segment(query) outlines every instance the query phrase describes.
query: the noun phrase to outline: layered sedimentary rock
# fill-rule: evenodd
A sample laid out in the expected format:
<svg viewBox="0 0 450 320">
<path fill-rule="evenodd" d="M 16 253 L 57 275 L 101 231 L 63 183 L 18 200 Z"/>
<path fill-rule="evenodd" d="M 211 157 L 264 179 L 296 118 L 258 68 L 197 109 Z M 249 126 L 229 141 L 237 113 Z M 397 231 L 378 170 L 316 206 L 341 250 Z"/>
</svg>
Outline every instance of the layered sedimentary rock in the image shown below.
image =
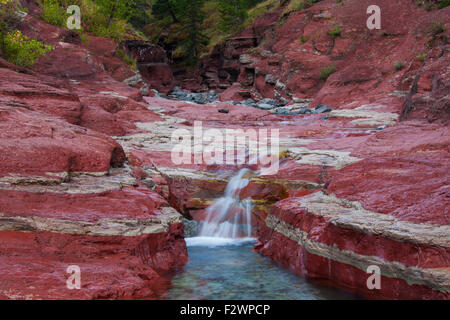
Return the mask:
<svg viewBox="0 0 450 320">
<path fill-rule="evenodd" d="M 338 148 L 341 152 L 348 149 L 356 159 L 346 163 L 336 162 L 330 165 L 343 165 L 328 176 L 323 191 L 304 197 L 292 198 L 276 203 L 266 220 L 266 228 L 261 231 L 257 251 L 278 261 L 301 276 L 331 280 L 343 287 L 373 298 L 448 299 L 450 274 L 449 265 L 449 242 L 450 236 L 449 223 L 447 179 L 448 165 L 448 127 L 409 122 L 366 136 L 326 139 L 307 145 L 318 148 L 317 160 L 326 148 Z M 370 290 L 365 283 L 369 277 L 368 268 L 375 265 L 381 269 L 381 289 Z M 310 150 L 309 155 L 314 154 L 314 150 Z"/>
<path fill-rule="evenodd" d="M 23 33 L 52 45 L 56 48 L 40 59 L 31 70 L 13 66 L 0 58 L 0 237 L 2 245 L 0 249 L 0 299 L 146 299 L 163 297 L 169 286 L 170 273 L 183 266 L 188 261 L 181 215 L 158 194 L 146 187 L 140 187 L 128 166 L 124 149 L 109 135 L 123 135 L 140 132 L 134 123 L 139 120 L 149 122 L 158 120 L 159 116 L 147 109 L 138 86 L 132 87 L 122 81 L 134 75 L 128 66 L 117 57 L 115 44 L 107 39 L 91 37 L 88 45 L 83 45 L 76 33 L 48 25 L 29 14 L 20 26 Z M 68 281 L 72 275 L 71 265 L 80 269 L 81 289 L 72 289 Z"/>
</svg>

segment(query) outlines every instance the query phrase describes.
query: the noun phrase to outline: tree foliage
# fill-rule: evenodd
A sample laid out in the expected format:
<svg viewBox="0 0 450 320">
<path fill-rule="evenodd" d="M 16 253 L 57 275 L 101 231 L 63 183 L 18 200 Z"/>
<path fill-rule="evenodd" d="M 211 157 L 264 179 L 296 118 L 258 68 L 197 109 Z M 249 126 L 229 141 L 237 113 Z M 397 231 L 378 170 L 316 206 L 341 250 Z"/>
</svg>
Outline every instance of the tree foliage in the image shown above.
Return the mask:
<svg viewBox="0 0 450 320">
<path fill-rule="evenodd" d="M 161 20 L 170 17 L 173 23 L 179 24 L 180 27 L 178 32 L 184 35 L 181 44 L 184 48 L 184 51 L 187 64 L 194 65 L 199 56 L 200 48 L 206 44 L 208 39 L 202 31 L 202 24 L 205 18 L 205 14 L 202 9 L 206 0 L 157 0 L 153 6 L 152 11 L 154 17 Z"/>
<path fill-rule="evenodd" d="M 185 47 L 187 55 L 187 63 L 193 65 L 197 60 L 199 56 L 199 51 L 202 46 L 206 45 L 208 39 L 201 30 L 201 26 L 205 18 L 205 14 L 202 10 L 202 8 L 205 0 L 184 0 L 186 5 L 185 10 L 185 15 L 182 23 L 187 27 L 188 31 L 188 36 L 185 41 Z"/>
<path fill-rule="evenodd" d="M 24 35 L 18 30 L 15 30 L 8 33 L 2 40 L 0 45 L 2 53 L 6 60 L 17 65 L 24 67 L 32 67 L 39 57 L 44 54 L 53 49 L 53 47 L 44 43 L 30 38 Z"/>
<path fill-rule="evenodd" d="M 227 32 L 234 29 L 235 30 L 240 28 L 244 22 L 248 17 L 248 9 L 254 6 L 262 0 L 219 0 L 218 5 L 218 9 L 221 15 L 220 27 L 223 31 Z"/>
<path fill-rule="evenodd" d="M 106 26 L 109 27 L 113 21 L 113 19 L 125 20 L 126 22 L 133 14 L 133 7 L 136 5 L 135 0 L 129 0 L 125 1 L 121 0 L 96 0 L 95 3 L 97 4 L 99 12 L 100 13 L 107 17 L 107 22 Z"/>
<path fill-rule="evenodd" d="M 20 17 L 17 13 L 19 8 L 19 4 L 18 0 L 0 0 L 0 37 L 5 37 L 6 33 L 12 30 L 20 21 Z"/>
<path fill-rule="evenodd" d="M 182 0 L 156 0 L 152 8 L 152 12 L 154 16 L 158 19 L 163 19 L 168 16 L 170 16 L 171 17 L 173 22 L 178 23 L 180 22 L 177 16 L 179 15 L 182 9 L 182 6 L 184 1 Z"/>
</svg>

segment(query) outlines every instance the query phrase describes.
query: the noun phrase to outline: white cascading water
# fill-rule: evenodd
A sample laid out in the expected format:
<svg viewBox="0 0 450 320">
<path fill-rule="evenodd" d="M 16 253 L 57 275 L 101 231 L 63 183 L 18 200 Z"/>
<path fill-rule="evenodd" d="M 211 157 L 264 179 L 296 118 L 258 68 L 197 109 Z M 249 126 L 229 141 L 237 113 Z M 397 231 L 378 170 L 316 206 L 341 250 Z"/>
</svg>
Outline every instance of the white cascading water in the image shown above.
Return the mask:
<svg viewBox="0 0 450 320">
<path fill-rule="evenodd" d="M 224 196 L 215 201 L 211 206 L 207 208 L 207 219 L 201 223 L 199 237 L 230 238 L 234 239 L 241 238 L 250 238 L 252 235 L 252 229 L 251 218 L 252 204 L 251 199 L 240 200 L 239 195 L 240 191 L 248 185 L 249 180 L 242 177 L 250 170 L 246 169 L 241 169 L 238 174 L 231 179 L 226 187 Z"/>
</svg>

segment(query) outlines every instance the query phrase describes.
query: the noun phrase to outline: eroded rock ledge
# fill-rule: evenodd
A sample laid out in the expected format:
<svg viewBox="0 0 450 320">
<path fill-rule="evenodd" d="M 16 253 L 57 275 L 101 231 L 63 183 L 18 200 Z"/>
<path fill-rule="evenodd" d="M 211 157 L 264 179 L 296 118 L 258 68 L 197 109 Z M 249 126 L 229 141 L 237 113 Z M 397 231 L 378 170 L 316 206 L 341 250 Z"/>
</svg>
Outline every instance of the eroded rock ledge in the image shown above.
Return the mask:
<svg viewBox="0 0 450 320">
<path fill-rule="evenodd" d="M 359 202 L 340 199 L 333 195 L 326 195 L 321 191 L 305 197 L 288 199 L 277 203 L 265 220 L 266 228 L 261 230 L 260 242 L 255 246 L 259 252 L 280 262 L 295 272 L 306 277 L 327 279 L 348 289 L 373 298 L 416 298 L 425 299 L 448 298 L 450 291 L 450 270 L 448 266 L 448 257 L 450 245 L 450 226 L 405 221 L 389 215 L 365 210 Z M 374 265 L 380 268 L 382 278 L 380 290 L 369 290 L 366 285 L 366 281 L 371 274 L 367 272 L 367 268 Z"/>
<path fill-rule="evenodd" d="M 0 212 L 0 231 L 43 232 L 51 232 L 63 234 L 99 236 L 116 236 L 135 237 L 148 234 L 155 234 L 168 232 L 171 225 L 177 223 L 181 223 L 181 216 L 177 211 L 170 207 L 164 207 L 160 209 L 162 214 L 158 217 L 143 219 L 118 219 L 100 218 L 94 222 L 76 220 L 78 221 L 35 216 L 28 217 L 12 216 Z"/>
</svg>

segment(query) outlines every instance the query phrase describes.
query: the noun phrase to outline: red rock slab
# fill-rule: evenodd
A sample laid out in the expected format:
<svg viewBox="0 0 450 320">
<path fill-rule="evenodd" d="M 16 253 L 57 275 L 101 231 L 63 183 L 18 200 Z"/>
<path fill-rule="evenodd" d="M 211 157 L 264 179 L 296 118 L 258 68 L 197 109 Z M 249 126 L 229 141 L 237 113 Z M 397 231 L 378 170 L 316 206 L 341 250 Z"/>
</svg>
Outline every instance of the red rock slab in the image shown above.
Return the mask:
<svg viewBox="0 0 450 320">
<path fill-rule="evenodd" d="M 172 155 L 171 151 L 160 151 L 145 149 L 134 149 L 130 151 L 129 158 L 130 164 L 134 166 L 138 166 L 142 167 L 147 165 L 148 167 L 153 165 L 165 167 L 172 167 L 190 169 L 196 169 L 204 171 L 206 168 L 206 164 L 198 165 L 194 163 L 194 156 L 192 155 L 192 159 L 191 163 L 185 164 L 185 163 L 178 165 L 173 162 L 171 156 Z"/>
<path fill-rule="evenodd" d="M 150 167 L 154 165 L 158 167 L 180 168 L 189 169 L 194 169 L 199 171 L 208 172 L 215 174 L 234 172 L 238 171 L 243 168 L 248 168 L 252 170 L 256 170 L 258 169 L 257 165 L 251 165 L 247 163 L 240 165 L 216 164 L 207 165 L 203 160 L 201 164 L 195 164 L 194 154 L 192 153 L 189 163 L 176 164 L 172 159 L 172 151 L 160 151 L 145 149 L 132 149 L 129 154 L 129 160 L 131 165 L 143 167 Z"/>
<path fill-rule="evenodd" d="M 68 121 L 109 135 L 122 136 L 139 132 L 134 122 L 150 122 L 160 120 L 159 116 L 147 109 L 146 105 L 137 103 L 142 100 L 142 94 L 139 89 L 131 87 L 121 81 L 135 75 L 126 63 L 117 56 L 117 48 L 113 41 L 98 37 L 89 37 L 89 44 L 82 43 L 77 34 L 71 31 L 49 25 L 30 15 L 21 25 L 22 30 L 31 37 L 54 45 L 54 49 L 41 57 L 35 64 L 32 69 L 40 79 L 33 79 L 33 84 L 26 84 L 27 78 L 20 75 L 12 76 L 14 87 L 12 91 L 17 96 L 20 91 L 20 85 L 25 82 L 25 88 L 32 88 L 42 83 L 46 80 L 51 89 L 37 87 L 35 91 L 40 93 L 40 99 L 28 98 L 26 102 L 33 110 L 59 115 Z M 63 87 L 66 95 L 71 99 L 70 103 L 54 97 L 58 93 L 61 97 L 63 89 L 56 93 L 56 87 Z M 78 39 L 70 37 L 73 33 Z M 34 27 L 29 27 L 32 22 Z"/>
<path fill-rule="evenodd" d="M 167 63 L 161 62 L 155 63 L 145 63 L 139 64 L 139 70 L 145 80 L 150 86 L 152 88 L 154 88 L 160 92 L 167 93 L 171 92 L 175 85 L 175 80 L 173 76 L 172 67 Z"/>
<path fill-rule="evenodd" d="M 108 57 L 115 56 L 115 55 L 117 51 L 117 46 L 114 40 L 101 37 L 98 37 L 90 35 L 89 34 L 87 43 L 84 44 L 87 49 L 96 56 L 104 57 L 104 56 Z"/>
<path fill-rule="evenodd" d="M 335 193 L 338 197 L 361 202 L 365 209 L 395 216 L 399 219 L 419 223 L 428 223 L 440 225 L 450 225 L 450 215 L 448 201 L 449 192 L 448 185 L 448 173 L 450 169 L 450 158 L 449 153 L 442 150 L 433 150 L 425 151 L 420 150 L 416 153 L 412 153 L 408 155 L 377 157 L 369 158 L 346 167 L 334 175 L 327 191 L 331 193 Z"/>
<path fill-rule="evenodd" d="M 318 215 L 310 211 L 299 203 L 298 198 L 290 198 L 277 203 L 272 207 L 271 214 L 280 220 L 285 222 L 291 226 L 307 233 L 309 238 L 314 241 L 336 247 L 342 250 L 348 250 L 355 253 L 368 256 L 376 256 L 380 257 L 386 261 L 397 261 L 407 266 L 415 266 L 423 268 L 439 268 L 448 266 L 450 254 L 450 248 L 422 243 L 416 243 L 404 241 L 397 241 L 386 236 L 367 233 L 363 233 L 347 228 L 342 228 L 332 223 L 332 217 Z"/>
<path fill-rule="evenodd" d="M 323 139 L 330 137 L 335 139 L 335 135 L 343 136 L 367 134 L 367 128 L 357 128 L 349 122 L 353 119 L 335 118 L 324 120 L 319 119 L 325 115 L 321 114 L 313 114 L 311 115 L 305 115 L 285 117 L 280 121 L 269 121 L 268 124 L 269 125 L 280 130 L 280 137 L 284 138 Z M 295 144 L 295 141 L 290 145 Z"/>
<path fill-rule="evenodd" d="M 360 158 L 367 158 L 384 154 L 407 154 L 414 150 L 417 152 L 428 150 L 448 150 L 450 129 L 446 126 L 415 121 L 406 121 L 380 131 L 370 131 L 370 134 L 359 136 L 346 135 L 344 130 L 339 130 L 338 132 L 323 139 L 318 140 L 305 146 L 309 149 L 335 150 L 344 151 L 350 151 L 352 156 Z"/>
<path fill-rule="evenodd" d="M 280 167 L 278 171 L 274 176 L 269 176 L 272 178 L 280 179 L 299 180 L 308 181 L 320 184 L 323 184 L 329 181 L 336 171 L 333 167 L 326 167 L 317 165 L 313 165 L 297 164 L 294 160 L 288 159 L 280 161 Z"/>
<path fill-rule="evenodd" d="M 2 246 L 0 250 L 0 298 L 5 299 L 155 299 L 167 292 L 169 285 L 167 272 L 172 272 L 184 265 L 187 260 L 187 251 L 183 236 L 183 224 L 173 224 L 166 233 L 144 235 L 132 237 L 73 235 L 44 232 L 24 232 L 0 231 Z M 65 284 L 70 275 L 66 272 L 69 265 L 76 265 L 80 267 L 81 275 L 81 290 L 69 290 Z"/>
<path fill-rule="evenodd" d="M 33 73 L 32 71 L 22 67 L 16 65 L 11 63 L 0 57 L 0 68 L 9 69 L 18 72 L 32 75 Z"/>
<path fill-rule="evenodd" d="M 83 106 L 81 117 L 80 125 L 105 134 L 115 136 L 124 136 L 141 132 L 136 126 L 135 122 L 153 122 L 162 120 L 159 116 L 152 111 L 147 109 L 146 105 L 125 97 L 105 92 L 102 94 L 97 94 L 83 95 L 80 99 Z M 105 90 L 101 86 L 98 91 Z"/>
<path fill-rule="evenodd" d="M 82 97 L 86 95 L 104 94 L 108 95 L 108 94 L 114 97 L 126 97 L 130 99 L 134 100 L 138 102 L 143 102 L 143 97 L 141 91 L 126 84 L 127 83 L 120 82 L 112 78 L 109 74 L 105 73 L 100 73 L 86 79 L 79 79 L 78 83 L 75 83 L 72 88 L 78 95 Z"/>
<path fill-rule="evenodd" d="M 155 97 L 145 97 L 143 98 L 147 103 L 149 105 L 152 107 L 158 107 L 162 108 L 171 107 L 178 107 L 183 106 L 187 103 L 183 101 L 171 100 L 167 99 L 154 96 Z"/>
<path fill-rule="evenodd" d="M 450 31 L 448 27 L 449 23 L 447 23 L 446 31 L 440 34 L 434 41 L 434 46 L 427 55 L 426 63 L 420 68 L 420 72 L 414 76 L 419 77 L 417 84 L 417 94 L 413 95 L 411 101 L 414 106 L 414 108 L 404 115 L 404 119 L 416 119 L 420 120 L 425 119 L 430 122 L 437 122 L 448 126 L 450 122 L 450 116 L 448 110 L 450 104 L 448 95 L 450 84 L 450 72 L 447 67 L 450 63 L 450 59 L 449 55 L 444 53 L 448 50 L 448 44 L 445 40 L 450 35 Z"/>
<path fill-rule="evenodd" d="M 219 97 L 220 101 L 242 101 L 245 99 L 244 95 L 243 90 L 240 84 L 233 84 L 233 85 L 225 90 Z M 248 96 L 249 95 L 251 93 L 247 92 Z"/>
<path fill-rule="evenodd" d="M 86 78 L 105 71 L 103 64 L 97 57 L 93 56 L 85 49 L 73 44 L 61 43 L 57 47 L 40 58 L 33 67 L 33 71 L 39 74 L 43 74 L 59 78 L 75 79 L 80 78 Z"/>
<path fill-rule="evenodd" d="M 160 210 L 162 206 L 168 206 L 167 202 L 156 192 L 143 188 L 136 188 L 126 187 L 121 190 L 117 190 L 100 193 L 80 194 L 54 193 L 32 193 L 20 191 L 6 190 L 2 190 L 0 197 L 0 212 L 7 217 L 41 217 L 93 222 L 103 218 L 114 219 L 128 218 L 133 219 L 141 219 L 156 218 L 161 214 Z"/>
<path fill-rule="evenodd" d="M 81 107 L 78 97 L 65 88 L 57 81 L 51 82 L 47 80 L 43 80 L 34 76 L 15 72 L 8 69 L 0 68 L 0 101 L 1 105 L 20 106 L 24 108 L 41 112 L 46 113 L 50 115 L 59 117 L 73 124 L 77 124 L 80 121 Z"/>
<path fill-rule="evenodd" d="M 47 23 L 33 15 L 38 12 L 31 12 L 34 14 L 28 14 L 22 22 L 18 27 L 21 32 L 27 36 L 31 38 L 51 45 L 56 46 L 61 42 L 72 43 L 77 44 L 81 44 L 81 40 L 78 34 L 74 31 L 58 27 Z"/>
<path fill-rule="evenodd" d="M 296 242 L 281 234 L 266 227 L 262 233 L 261 242 L 257 243 L 256 250 L 260 253 L 271 258 L 295 273 L 300 276 L 320 280 L 326 284 L 343 288 L 349 291 L 358 293 L 369 299 L 438 299 L 449 300 L 448 294 L 432 289 L 425 285 L 413 284 L 409 284 L 403 279 L 389 277 L 381 275 L 381 290 L 369 290 L 366 285 L 368 277 L 371 275 L 360 269 L 351 265 L 330 259 L 310 253 L 302 247 Z"/>
<path fill-rule="evenodd" d="M 21 31 L 26 35 L 34 39 L 53 45 L 56 48 L 39 59 L 32 69 L 39 73 L 44 74 L 53 75 L 60 78 L 75 78 L 92 76 L 98 73 L 106 71 L 118 81 L 122 81 L 134 75 L 128 65 L 117 56 L 117 47 L 113 40 L 99 37 L 88 36 L 86 44 L 82 41 L 78 33 L 67 29 L 54 26 L 43 21 L 32 15 L 28 15 L 20 26 Z"/>
<path fill-rule="evenodd" d="M 121 165 L 125 160 L 123 149 L 112 139 L 103 135 L 84 128 L 72 125 L 60 119 L 51 117 L 41 113 L 30 111 L 24 108 L 1 106 L 0 111 L 0 159 L 0 175 L 4 176 L 12 174 L 45 176 L 49 173 L 91 172 L 107 172 L 111 166 Z"/>
</svg>

